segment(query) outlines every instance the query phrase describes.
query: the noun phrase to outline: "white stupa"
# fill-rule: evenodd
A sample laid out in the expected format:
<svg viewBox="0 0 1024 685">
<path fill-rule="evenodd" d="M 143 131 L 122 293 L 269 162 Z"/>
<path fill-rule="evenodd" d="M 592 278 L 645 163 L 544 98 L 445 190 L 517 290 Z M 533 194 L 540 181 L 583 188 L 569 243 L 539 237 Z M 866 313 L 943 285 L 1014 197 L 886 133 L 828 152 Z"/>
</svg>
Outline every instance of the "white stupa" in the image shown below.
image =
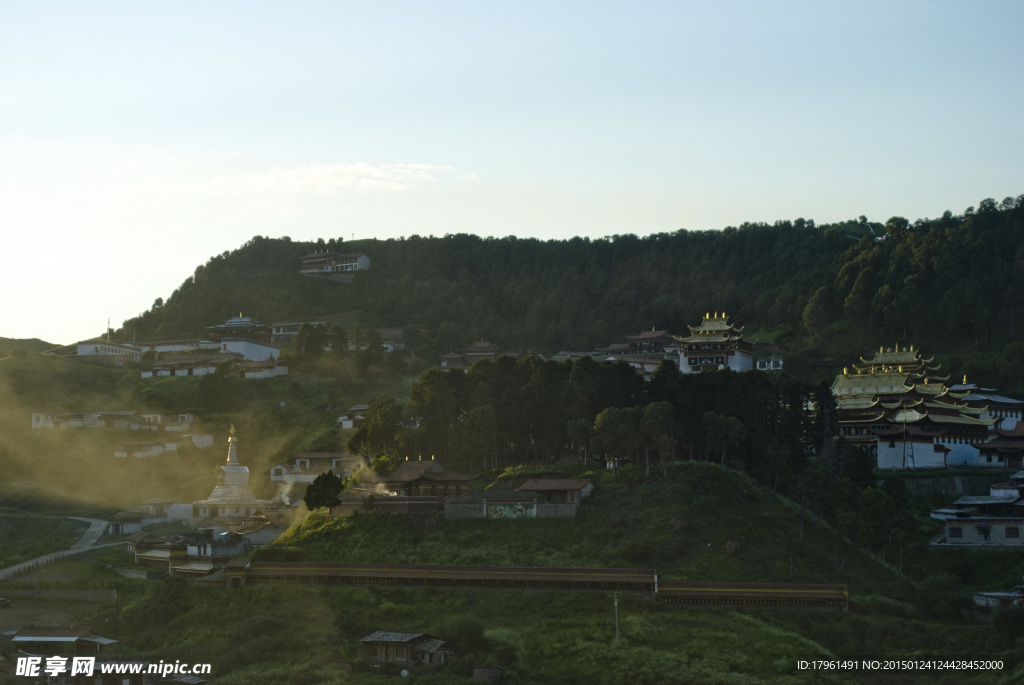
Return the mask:
<svg viewBox="0 0 1024 685">
<path fill-rule="evenodd" d="M 219 466 L 217 484 L 209 497 L 205 500 L 193 502 L 194 517 L 202 519 L 241 519 L 254 516 L 258 510 L 266 509 L 272 503 L 264 500 L 258 500 L 249 485 L 249 471 L 247 467 L 239 464 L 237 453 L 237 439 L 233 425 L 230 430 L 228 457 L 224 465 Z"/>
</svg>

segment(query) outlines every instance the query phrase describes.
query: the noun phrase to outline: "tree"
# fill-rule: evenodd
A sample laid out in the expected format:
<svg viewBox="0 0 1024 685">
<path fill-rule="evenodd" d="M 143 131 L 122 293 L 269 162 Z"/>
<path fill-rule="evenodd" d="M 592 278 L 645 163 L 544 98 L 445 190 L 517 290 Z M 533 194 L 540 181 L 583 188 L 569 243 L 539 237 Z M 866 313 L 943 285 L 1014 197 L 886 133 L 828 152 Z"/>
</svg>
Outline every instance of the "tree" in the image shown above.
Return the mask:
<svg viewBox="0 0 1024 685">
<path fill-rule="evenodd" d="M 672 434 L 674 430 L 674 418 L 672 405 L 667 402 L 655 402 L 644 407 L 640 422 L 640 427 L 643 435 L 645 456 L 645 476 L 650 477 L 650 463 L 649 452 L 652 447 L 657 450 L 661 464 L 662 476 L 667 474 L 665 463 L 666 452 L 670 450 L 674 452 L 675 440 Z"/>
<path fill-rule="evenodd" d="M 910 228 L 910 224 L 908 220 L 903 217 L 895 216 L 889 219 L 885 225 L 886 233 L 889 239 L 896 241 L 904 239 Z"/>
<path fill-rule="evenodd" d="M 317 477 L 307 488 L 303 500 L 310 511 L 323 507 L 332 507 L 340 504 L 339 495 L 344 485 L 341 478 L 334 475 L 332 471 L 328 472 Z"/>
<path fill-rule="evenodd" d="M 727 462 L 727 449 L 736 446 L 746 439 L 747 432 L 743 423 L 736 418 L 709 411 L 703 414 L 701 422 L 704 433 L 705 444 L 707 453 L 721 449 L 721 465 L 725 466 Z"/>
<path fill-rule="evenodd" d="M 317 359 L 322 355 L 327 342 L 327 330 L 326 326 L 319 324 L 311 324 L 307 322 L 301 325 L 293 343 L 300 359 Z"/>
<path fill-rule="evenodd" d="M 348 352 L 348 337 L 346 329 L 340 326 L 333 325 L 328 329 L 327 338 L 327 343 L 330 348 L 331 356 L 337 359 L 343 358 Z"/>
<path fill-rule="evenodd" d="M 828 304 L 829 295 L 827 286 L 821 286 L 814 293 L 803 310 L 802 321 L 804 327 L 813 337 L 815 341 L 820 344 L 823 331 L 828 324 Z"/>
<path fill-rule="evenodd" d="M 642 415 L 642 409 L 638 407 L 627 408 L 609 407 L 597 415 L 594 424 L 594 436 L 591 441 L 592 450 L 604 452 L 606 459 L 612 460 L 617 474 L 620 461 L 624 459 L 629 460 L 639 446 L 641 433 L 640 428 L 640 422 Z"/>
</svg>

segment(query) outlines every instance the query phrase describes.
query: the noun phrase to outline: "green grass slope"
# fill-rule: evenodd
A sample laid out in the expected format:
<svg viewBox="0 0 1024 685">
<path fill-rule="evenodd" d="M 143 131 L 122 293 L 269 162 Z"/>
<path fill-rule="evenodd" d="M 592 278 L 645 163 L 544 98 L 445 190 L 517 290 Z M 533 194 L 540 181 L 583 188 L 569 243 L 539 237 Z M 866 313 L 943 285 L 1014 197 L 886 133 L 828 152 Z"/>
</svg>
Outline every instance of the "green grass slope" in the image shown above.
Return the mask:
<svg viewBox="0 0 1024 685">
<path fill-rule="evenodd" d="M 831 528 L 742 474 L 709 463 L 689 462 L 674 466 L 668 476 L 644 483 L 639 472 L 626 469 L 619 481 L 602 472 L 586 474 L 596 482 L 594 493 L 583 501 L 575 519 L 465 520 L 445 521 L 441 515 L 425 518 L 366 513 L 328 519 L 311 515 L 259 554 L 262 559 L 277 555 L 321 561 L 570 567 L 574 566 L 655 568 L 661 578 L 692 581 L 715 580 L 743 582 L 841 582 L 862 593 L 879 587 L 898 588 L 902 582 L 897 575 L 836 538 Z"/>
</svg>

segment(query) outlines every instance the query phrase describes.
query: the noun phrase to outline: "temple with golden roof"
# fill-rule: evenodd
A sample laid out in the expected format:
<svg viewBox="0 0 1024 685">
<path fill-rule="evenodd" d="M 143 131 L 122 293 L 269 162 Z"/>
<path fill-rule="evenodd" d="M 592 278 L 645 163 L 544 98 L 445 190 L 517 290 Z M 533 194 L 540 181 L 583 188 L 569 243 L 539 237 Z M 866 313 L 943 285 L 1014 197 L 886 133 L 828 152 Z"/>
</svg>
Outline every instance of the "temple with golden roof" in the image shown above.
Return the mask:
<svg viewBox="0 0 1024 685">
<path fill-rule="evenodd" d="M 1002 467 L 1021 467 L 1021 456 L 984 448 L 1002 430 L 1014 430 L 1021 417 L 1022 401 L 997 395 L 992 390 L 966 384 L 947 386 L 949 375 L 942 375 L 932 356 L 926 359 L 912 346 L 902 349 L 897 345 L 893 348 L 882 348 L 869 360 L 861 357 L 861 364 L 846 368 L 833 384 L 832 392 L 836 400 L 841 433 L 850 442 L 870 449 L 877 458 L 877 468 L 888 470 L 983 466 Z"/>
<path fill-rule="evenodd" d="M 679 367 L 682 373 L 699 373 L 705 370 L 726 368 L 736 371 L 751 371 L 754 367 L 752 345 L 743 339 L 742 329 L 730 324 L 724 311 L 720 316 L 716 313 L 707 313 L 698 327 L 688 326 L 691 335 L 687 337 L 672 336 L 680 343 L 679 356 Z"/>
</svg>

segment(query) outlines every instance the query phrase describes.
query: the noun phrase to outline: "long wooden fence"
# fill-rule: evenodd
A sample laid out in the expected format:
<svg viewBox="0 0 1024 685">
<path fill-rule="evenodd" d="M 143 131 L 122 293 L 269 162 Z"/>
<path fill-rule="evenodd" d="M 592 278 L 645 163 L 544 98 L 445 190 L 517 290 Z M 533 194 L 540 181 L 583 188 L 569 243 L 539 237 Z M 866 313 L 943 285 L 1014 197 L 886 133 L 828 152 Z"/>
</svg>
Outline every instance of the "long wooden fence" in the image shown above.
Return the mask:
<svg viewBox="0 0 1024 685">
<path fill-rule="evenodd" d="M 712 583 L 684 583 L 673 581 L 659 585 L 657 572 L 653 569 L 501 567 L 438 565 L 310 563 L 304 562 L 247 562 L 236 559 L 225 568 L 228 587 L 240 587 L 251 584 L 394 585 L 517 590 L 538 589 L 567 590 L 597 590 L 649 594 L 666 603 L 706 606 L 736 606 L 770 608 L 844 610 L 848 608 L 848 591 L 845 585 Z"/>
</svg>

